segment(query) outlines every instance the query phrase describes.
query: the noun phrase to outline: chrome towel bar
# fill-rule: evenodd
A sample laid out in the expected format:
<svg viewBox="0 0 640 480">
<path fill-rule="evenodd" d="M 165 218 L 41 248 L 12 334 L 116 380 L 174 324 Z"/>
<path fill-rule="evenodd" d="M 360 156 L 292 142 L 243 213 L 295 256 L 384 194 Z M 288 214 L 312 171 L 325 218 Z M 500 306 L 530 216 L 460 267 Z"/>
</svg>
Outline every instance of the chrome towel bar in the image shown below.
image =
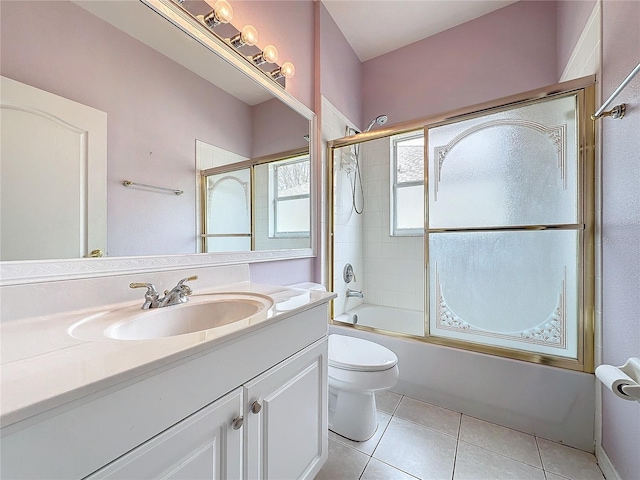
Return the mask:
<svg viewBox="0 0 640 480">
<path fill-rule="evenodd" d="M 182 190 L 169 188 L 134 182 L 125 179 L 122 183 L 125 187 L 135 186 L 139 186 L 158 190 L 171 192 L 177 195 L 181 195 L 185 192 Z"/>
<path fill-rule="evenodd" d="M 629 74 L 604 103 L 591 117 L 592 121 L 605 116 L 609 116 L 613 118 L 623 118 L 625 113 L 626 107 L 624 103 L 616 106 L 612 109 L 605 112 L 605 110 L 640 70 L 640 62 Z"/>
</svg>

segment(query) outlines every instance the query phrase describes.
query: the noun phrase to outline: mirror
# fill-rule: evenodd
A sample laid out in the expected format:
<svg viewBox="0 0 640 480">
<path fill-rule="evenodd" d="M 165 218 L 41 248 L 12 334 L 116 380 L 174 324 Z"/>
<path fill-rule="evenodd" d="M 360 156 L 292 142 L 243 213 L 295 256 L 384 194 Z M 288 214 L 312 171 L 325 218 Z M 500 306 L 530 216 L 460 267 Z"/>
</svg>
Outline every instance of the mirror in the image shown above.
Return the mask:
<svg viewBox="0 0 640 480">
<path fill-rule="evenodd" d="M 201 242 L 199 251 L 209 253 L 251 250 L 255 251 L 308 248 L 311 236 L 309 211 L 310 207 L 311 167 L 308 147 L 244 161 L 221 149 L 198 141 L 196 157 L 200 179 L 200 204 L 201 218 L 199 224 Z M 216 165 L 215 158 L 227 159 L 222 165 Z"/>
<path fill-rule="evenodd" d="M 196 163 L 196 140 L 229 152 L 230 159 L 258 159 L 297 149 L 307 149 L 312 112 L 294 99 L 284 104 L 285 93 L 276 95 L 139 1 L 116 2 L 106 1 L 78 1 L 4 2 L 1 20 L 2 46 L 1 73 L 5 77 L 88 107 L 106 115 L 106 177 L 98 178 L 98 191 L 105 190 L 105 244 L 85 232 L 73 234 L 80 237 L 77 254 L 38 252 L 38 245 L 49 241 L 59 233 L 52 231 L 27 232 L 29 237 L 36 237 L 28 255 L 2 256 L 2 260 L 49 259 L 87 256 L 96 249 L 111 257 L 180 254 L 192 254 L 200 251 L 198 167 Z M 77 197 L 90 197 L 93 190 L 85 181 L 94 176 L 85 156 L 80 156 L 77 166 L 82 170 L 79 174 L 49 169 L 40 184 L 56 184 L 75 176 L 80 178 Z M 33 209 L 36 216 L 49 196 L 37 183 L 26 183 L 24 174 L 14 181 L 6 175 L 3 151 L 3 182 L 15 184 L 15 190 L 31 191 L 30 197 L 40 202 Z M 82 226 L 96 217 L 86 205 L 80 205 L 73 213 Z M 6 209 L 17 208 L 18 215 L 23 215 L 23 203 L 2 198 L 3 218 Z M 97 136 L 90 134 L 71 142 L 76 149 L 93 140 Z M 26 241 L 15 227 L 5 231 L 18 244 Z M 187 5 L 198 13 L 208 8 L 204 2 L 190 1 Z M 294 248 L 311 249 L 311 239 L 307 238 Z M 34 216 L 23 224 L 42 225 L 42 220 Z M 293 247 L 272 244 L 265 248 L 287 250 Z M 4 108 L 1 143 L 5 144 Z M 33 131 L 21 143 L 29 144 Z M 218 158 L 218 166 L 224 166 L 225 159 Z M 125 180 L 134 183 L 128 187 L 122 185 Z"/>
</svg>

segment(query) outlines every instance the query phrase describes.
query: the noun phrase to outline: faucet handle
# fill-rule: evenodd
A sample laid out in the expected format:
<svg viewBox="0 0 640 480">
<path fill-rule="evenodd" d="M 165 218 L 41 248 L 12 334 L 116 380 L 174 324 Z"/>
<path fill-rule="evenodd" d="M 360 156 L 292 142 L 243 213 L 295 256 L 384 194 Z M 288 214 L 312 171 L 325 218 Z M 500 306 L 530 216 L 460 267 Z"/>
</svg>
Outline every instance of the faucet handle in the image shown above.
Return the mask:
<svg viewBox="0 0 640 480">
<path fill-rule="evenodd" d="M 147 288 L 144 298 L 145 298 L 145 302 L 141 308 L 144 309 L 153 308 L 157 307 L 158 303 L 158 298 L 159 294 L 156 288 L 153 284 L 149 283 L 142 283 L 134 282 L 130 283 L 129 287 L 133 289 L 136 288 Z"/>
<path fill-rule="evenodd" d="M 189 277 L 181 279 L 178 283 L 177 286 L 181 286 L 182 285 L 186 282 L 189 281 L 193 281 L 198 279 L 198 275 L 194 275 Z"/>
<path fill-rule="evenodd" d="M 138 288 L 147 288 L 147 294 L 156 295 L 158 294 L 156 287 L 152 284 L 150 283 L 146 283 L 132 282 L 134 283 L 130 283 L 129 287 L 133 289 Z"/>
<path fill-rule="evenodd" d="M 187 296 L 192 294 L 192 290 L 191 289 L 188 285 L 184 285 L 186 281 L 191 281 L 199 279 L 197 275 L 192 275 L 194 276 L 187 277 L 180 280 L 174 288 L 173 290 L 177 290 L 178 289 L 182 290 L 182 293 Z M 170 293 L 170 291 L 165 289 L 164 294 L 166 295 Z"/>
</svg>

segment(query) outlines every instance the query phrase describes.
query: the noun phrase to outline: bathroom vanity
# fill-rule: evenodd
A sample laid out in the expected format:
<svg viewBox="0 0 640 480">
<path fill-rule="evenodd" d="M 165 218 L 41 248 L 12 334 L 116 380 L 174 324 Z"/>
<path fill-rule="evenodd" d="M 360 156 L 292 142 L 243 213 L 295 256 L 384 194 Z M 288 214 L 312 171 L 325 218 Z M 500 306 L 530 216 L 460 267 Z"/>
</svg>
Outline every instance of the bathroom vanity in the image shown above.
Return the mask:
<svg viewBox="0 0 640 480">
<path fill-rule="evenodd" d="M 227 291 L 274 299 L 267 311 L 227 326 L 184 334 L 137 340 L 93 336 L 87 329 L 76 335 L 77 326 L 101 320 L 116 312 L 139 311 L 140 302 L 128 302 L 98 309 L 87 309 L 3 324 L 2 334 L 9 351 L 3 352 L 1 478 L 271 478 L 276 479 L 313 478 L 327 458 L 327 302 L 335 295 L 242 282 L 226 289 L 202 293 L 224 297 Z M 193 295 L 194 304 L 204 301 Z M 186 304 L 165 309 L 182 309 Z"/>
</svg>

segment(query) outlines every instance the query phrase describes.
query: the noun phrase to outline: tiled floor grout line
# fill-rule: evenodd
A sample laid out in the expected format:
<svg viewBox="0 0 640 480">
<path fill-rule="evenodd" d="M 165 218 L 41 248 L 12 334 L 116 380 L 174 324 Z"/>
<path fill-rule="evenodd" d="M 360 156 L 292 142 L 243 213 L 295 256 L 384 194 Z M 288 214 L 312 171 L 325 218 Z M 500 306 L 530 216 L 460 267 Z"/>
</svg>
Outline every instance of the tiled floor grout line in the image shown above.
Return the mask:
<svg viewBox="0 0 640 480">
<path fill-rule="evenodd" d="M 458 448 L 460 440 L 459 441 L 459 437 L 456 441 L 456 445 L 454 455 L 453 462 L 453 466 L 451 476 L 451 480 L 453 480 L 455 476 L 455 471 L 457 460 Z"/>
<path fill-rule="evenodd" d="M 501 453 L 470 442 L 462 441 L 464 440 L 459 439 L 458 442 L 466 443 L 467 444 L 473 446 L 482 450 L 508 459 L 531 467 L 540 470 L 544 471 L 544 467 L 538 467 L 536 466 Z"/>
<path fill-rule="evenodd" d="M 449 437 L 458 439 L 458 435 L 455 436 L 448 433 L 446 433 L 440 430 L 435 429 L 408 419 L 404 418 L 400 416 L 397 416 L 397 418 L 401 420 L 412 424 L 417 426 L 422 427 L 436 433 L 448 436 Z M 397 415 L 392 415 L 391 419 L 395 418 L 396 416 Z"/>
<path fill-rule="evenodd" d="M 384 461 L 374 457 L 370 457 L 394 469 L 402 472 L 409 476 L 418 480 L 423 480 L 410 473 L 405 471 L 398 467 L 388 463 Z"/>
<path fill-rule="evenodd" d="M 534 436 L 534 438 L 540 461 L 542 468 L 545 473 L 545 479 L 547 478 L 546 471 L 546 470 L 544 467 L 544 463 L 538 442 L 538 437 L 536 436 Z"/>
<path fill-rule="evenodd" d="M 462 424 L 462 413 L 458 412 L 455 412 L 460 414 L 456 439 L 456 446 L 454 454 L 453 465 L 452 473 L 451 475 L 451 479 L 453 480 L 455 476 L 455 470 L 457 462 L 458 446 L 459 448 L 461 430 Z"/>
<path fill-rule="evenodd" d="M 373 457 L 371 456 L 370 455 L 359 477 L 358 476 L 358 480 L 361 480 L 370 462 Z"/>
</svg>

